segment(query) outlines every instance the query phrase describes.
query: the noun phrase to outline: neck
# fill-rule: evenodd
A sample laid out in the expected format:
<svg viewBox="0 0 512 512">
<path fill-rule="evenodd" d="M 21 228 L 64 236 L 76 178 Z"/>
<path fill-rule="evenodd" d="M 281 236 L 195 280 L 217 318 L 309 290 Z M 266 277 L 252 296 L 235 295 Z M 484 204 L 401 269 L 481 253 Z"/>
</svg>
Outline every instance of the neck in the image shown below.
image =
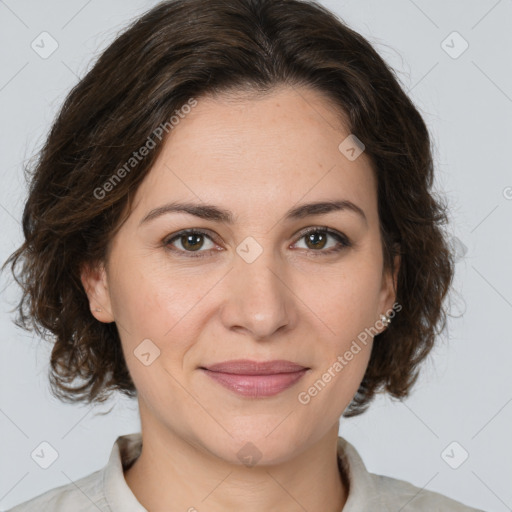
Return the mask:
<svg viewBox="0 0 512 512">
<path fill-rule="evenodd" d="M 337 454 L 338 423 L 323 437 L 298 455 L 280 464 L 248 466 L 230 463 L 196 446 L 162 426 L 145 424 L 141 421 L 143 448 L 139 457 L 124 474 L 126 482 L 141 505 L 148 510 L 185 511 L 195 512 L 206 509 L 210 512 L 217 512 L 229 510 L 243 510 L 247 512 L 259 512 L 263 510 L 278 510 L 282 512 L 295 512 L 307 510 L 321 510 L 327 512 L 341 512 L 347 499 L 348 490 L 339 472 Z"/>
</svg>

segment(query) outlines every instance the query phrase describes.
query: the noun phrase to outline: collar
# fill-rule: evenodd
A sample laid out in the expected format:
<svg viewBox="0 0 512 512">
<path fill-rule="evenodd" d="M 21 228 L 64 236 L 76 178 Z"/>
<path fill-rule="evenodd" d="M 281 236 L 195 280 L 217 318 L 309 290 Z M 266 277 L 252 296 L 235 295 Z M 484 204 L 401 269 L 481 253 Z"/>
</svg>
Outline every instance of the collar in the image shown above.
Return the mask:
<svg viewBox="0 0 512 512">
<path fill-rule="evenodd" d="M 141 433 L 133 433 L 127 435 L 119 436 L 113 446 L 109 460 L 103 474 L 103 489 L 106 500 L 110 508 L 114 512 L 120 512 L 124 511 L 137 512 L 148 512 L 138 501 L 125 480 L 123 470 L 129 468 L 141 453 L 142 447 L 142 437 Z"/>
<path fill-rule="evenodd" d="M 383 510 L 380 503 L 374 501 L 379 499 L 379 493 L 374 479 L 367 469 L 361 457 L 354 446 L 345 439 L 339 436 L 337 442 L 337 448 L 338 460 L 341 476 L 345 475 L 344 480 L 348 486 L 348 497 L 342 512 L 360 512 L 364 510 L 369 510 L 377 508 Z"/>
</svg>

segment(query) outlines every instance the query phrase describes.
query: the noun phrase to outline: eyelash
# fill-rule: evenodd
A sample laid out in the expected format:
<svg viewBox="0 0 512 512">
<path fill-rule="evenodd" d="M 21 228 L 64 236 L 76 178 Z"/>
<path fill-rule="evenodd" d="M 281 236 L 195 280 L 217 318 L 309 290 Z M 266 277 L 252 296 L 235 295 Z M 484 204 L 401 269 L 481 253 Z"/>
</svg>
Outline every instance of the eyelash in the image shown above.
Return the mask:
<svg viewBox="0 0 512 512">
<path fill-rule="evenodd" d="M 336 247 L 324 250 L 305 249 L 315 257 L 339 252 L 346 248 L 353 246 L 348 238 L 340 233 L 327 227 L 316 227 L 314 228 L 309 228 L 300 232 L 296 243 L 305 237 L 309 235 L 318 233 L 330 235 L 338 241 L 338 245 Z M 192 228 L 180 231 L 164 240 L 164 246 L 171 251 L 186 254 L 186 258 L 203 258 L 208 256 L 208 253 L 212 250 L 200 251 L 187 251 L 175 248 L 171 248 L 173 242 L 186 235 L 193 234 L 200 234 L 205 236 L 214 242 L 215 242 L 207 232 L 201 229 Z"/>
</svg>

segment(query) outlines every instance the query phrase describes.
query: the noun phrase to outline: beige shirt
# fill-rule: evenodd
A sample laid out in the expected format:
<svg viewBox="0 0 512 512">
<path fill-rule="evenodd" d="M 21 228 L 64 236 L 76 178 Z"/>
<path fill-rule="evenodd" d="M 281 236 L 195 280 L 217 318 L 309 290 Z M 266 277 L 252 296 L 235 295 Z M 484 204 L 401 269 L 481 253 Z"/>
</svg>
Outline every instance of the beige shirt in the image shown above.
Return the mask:
<svg viewBox="0 0 512 512">
<path fill-rule="evenodd" d="M 136 433 L 118 437 L 113 446 L 109 460 L 105 467 L 72 483 L 55 488 L 12 508 L 9 512 L 148 512 L 137 500 L 124 479 L 123 468 L 129 467 L 140 454 L 142 445 L 141 433 Z M 432 512 L 436 511 L 451 512 L 484 512 L 448 498 L 438 493 L 420 489 L 405 481 L 368 472 L 360 456 L 352 444 L 338 436 L 338 460 L 349 480 L 348 498 L 342 512 L 397 512 L 402 509 L 406 512 Z"/>
</svg>

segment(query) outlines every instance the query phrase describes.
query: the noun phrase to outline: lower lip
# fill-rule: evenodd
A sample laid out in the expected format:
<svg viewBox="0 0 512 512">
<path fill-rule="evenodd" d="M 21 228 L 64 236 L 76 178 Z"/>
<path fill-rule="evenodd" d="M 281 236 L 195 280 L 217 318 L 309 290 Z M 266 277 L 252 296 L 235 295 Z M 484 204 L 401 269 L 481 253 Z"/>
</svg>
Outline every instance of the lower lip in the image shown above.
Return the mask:
<svg viewBox="0 0 512 512">
<path fill-rule="evenodd" d="M 242 375 L 218 372 L 214 372 L 206 369 L 202 369 L 208 376 L 215 380 L 228 389 L 240 395 L 255 398 L 273 396 L 281 392 L 290 387 L 303 377 L 307 370 L 306 368 L 301 371 L 286 373 L 267 375 Z"/>
</svg>

